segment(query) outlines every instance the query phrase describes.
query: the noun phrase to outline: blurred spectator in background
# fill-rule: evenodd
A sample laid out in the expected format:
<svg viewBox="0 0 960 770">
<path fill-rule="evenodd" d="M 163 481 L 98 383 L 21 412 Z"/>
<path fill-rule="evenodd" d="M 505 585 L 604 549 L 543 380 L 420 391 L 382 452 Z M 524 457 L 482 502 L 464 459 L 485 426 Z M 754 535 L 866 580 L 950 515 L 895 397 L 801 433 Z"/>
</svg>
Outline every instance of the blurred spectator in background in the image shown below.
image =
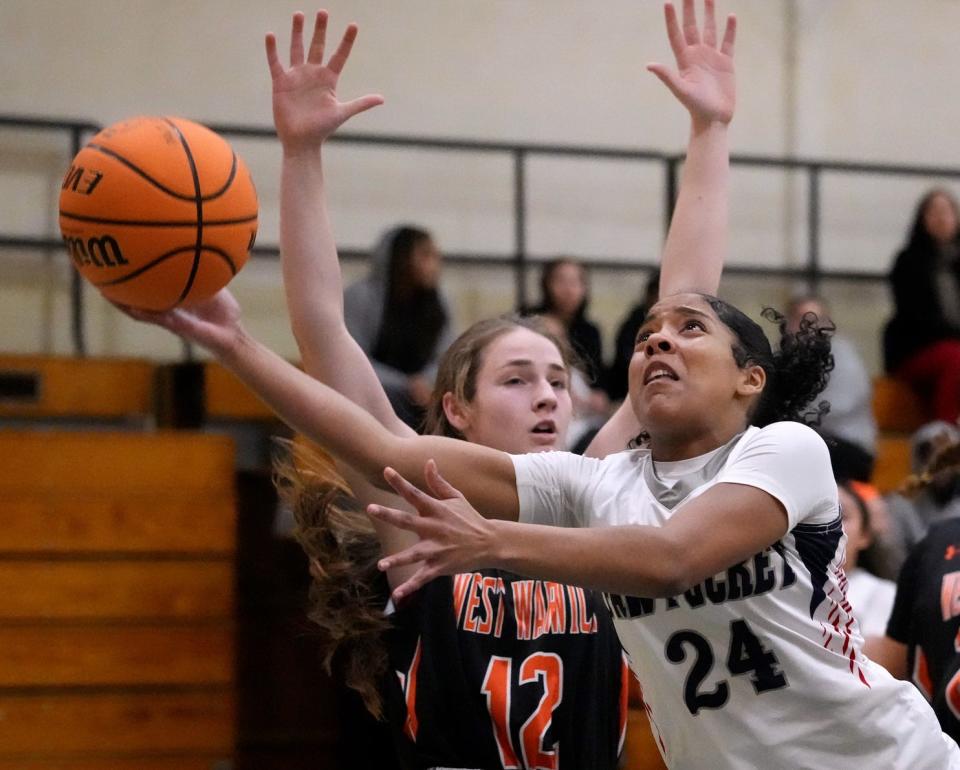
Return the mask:
<svg viewBox="0 0 960 770">
<path fill-rule="evenodd" d="M 834 334 L 831 341 L 834 364 L 826 387 L 816 401 L 829 401 L 830 410 L 821 420 L 819 431 L 827 441 L 836 476 L 868 483 L 872 477 L 876 448 L 877 428 L 872 409 L 872 382 L 855 343 L 838 330 Z M 795 332 L 799 329 L 801 320 L 806 316 L 818 324 L 833 326 L 825 301 L 815 296 L 802 296 L 794 299 L 788 304 L 786 314 L 788 331 Z"/>
<path fill-rule="evenodd" d="M 847 596 L 852 606 L 864 638 L 883 636 L 893 607 L 896 585 L 893 581 L 877 577 L 859 564 L 859 554 L 870 545 L 873 538 L 867 502 L 858 494 L 855 487 L 844 481 L 838 483 L 838 494 L 842 512 L 843 528 L 847 538 L 844 569 L 848 582 Z"/>
<path fill-rule="evenodd" d="M 607 385 L 607 393 L 612 400 L 621 401 L 626 397 L 628 388 L 628 376 L 629 364 L 635 349 L 636 337 L 650 307 L 657 302 L 659 293 L 660 269 L 655 269 L 649 275 L 641 300 L 633 306 L 619 326 L 616 336 L 613 362 L 608 372 Z"/>
<path fill-rule="evenodd" d="M 960 516 L 960 476 L 956 472 L 935 474 L 909 496 L 896 493 L 887 496 L 886 500 L 890 518 L 890 529 L 889 540 L 885 544 L 885 557 L 876 561 L 877 573 L 895 580 L 909 551 L 925 537 L 930 527 L 939 521 Z M 911 440 L 911 471 L 918 477 L 922 475 L 933 457 L 945 448 L 960 441 L 960 429 L 956 424 L 939 421 L 934 421 L 923 426 L 914 433 Z"/>
<path fill-rule="evenodd" d="M 924 196 L 918 206 L 908 243 L 898 255 L 889 278 L 893 292 L 895 311 L 884 332 L 884 349 L 885 365 L 888 372 L 910 383 L 921 394 L 932 397 L 933 417 L 955 423 L 960 412 L 960 242 L 958 236 L 960 221 L 956 199 L 944 189 L 934 189 Z"/>
<path fill-rule="evenodd" d="M 582 264 L 569 258 L 558 258 L 545 263 L 542 270 L 540 284 L 541 291 L 540 304 L 531 311 L 544 317 L 558 335 L 567 338 L 582 364 L 582 378 L 571 377 L 571 393 L 574 403 L 575 417 L 569 432 L 570 450 L 581 453 L 610 414 L 610 401 L 605 389 L 607 374 L 603 360 L 601 335 L 598 327 L 585 316 L 589 301 L 589 289 L 586 271 Z"/>
<path fill-rule="evenodd" d="M 960 607 L 957 602 L 957 578 L 960 567 L 960 518 L 954 504 L 954 514 L 931 520 L 929 530 L 910 551 L 899 576 L 893 610 L 884 637 L 870 640 L 864 648 L 870 658 L 883 665 L 895 676 L 913 681 L 931 703 L 945 733 L 960 742 L 960 710 L 958 704 L 960 677 Z M 955 486 L 960 475 L 960 432 L 951 424 L 935 423 L 925 427 L 924 443 L 916 442 L 928 454 L 925 464 L 910 481 L 909 491 L 924 496 L 933 484 L 940 487 Z M 942 431 L 944 425 L 954 429 L 952 436 Z"/>
<path fill-rule="evenodd" d="M 370 359 L 395 411 L 407 424 L 419 429 L 431 393 L 438 359 L 454 339 L 447 302 L 440 291 L 441 255 L 431 235 L 418 227 L 405 225 L 391 229 L 384 234 L 372 254 L 369 276 L 346 288 L 344 295 L 344 314 L 348 330 Z"/>
</svg>

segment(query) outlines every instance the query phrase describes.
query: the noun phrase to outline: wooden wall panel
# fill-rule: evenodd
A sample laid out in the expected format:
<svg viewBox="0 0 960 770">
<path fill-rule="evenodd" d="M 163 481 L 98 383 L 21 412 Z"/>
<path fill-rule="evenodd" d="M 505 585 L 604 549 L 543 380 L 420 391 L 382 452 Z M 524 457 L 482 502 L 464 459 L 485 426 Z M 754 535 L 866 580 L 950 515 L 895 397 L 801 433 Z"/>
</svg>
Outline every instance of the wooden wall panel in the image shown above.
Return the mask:
<svg viewBox="0 0 960 770">
<path fill-rule="evenodd" d="M 154 366 L 148 361 L 132 359 L 83 359 L 63 357 L 26 356 L 0 355 L 0 377 L 35 377 L 37 388 L 36 398 L 6 397 L 0 391 L 0 416 L 39 418 L 86 417 L 93 418 L 125 418 L 136 415 L 148 415 L 152 409 L 152 382 Z"/>
<path fill-rule="evenodd" d="M 0 770 L 230 770 L 229 756 L 220 754 L 211 756 L 181 755 L 170 757 L 151 758 L 147 757 L 135 758 L 122 758 L 103 756 L 91 759 L 34 759 L 0 760 Z"/>
<path fill-rule="evenodd" d="M 90 694 L 76 693 L 21 695 L 0 694 L 0 757 L 9 758 L 13 755 L 36 755 L 40 752 L 51 758 L 61 755 L 77 758 L 93 752 L 121 755 L 125 753 L 197 752 L 230 754 L 234 738 L 234 709 L 232 696 L 224 692 L 183 692 L 179 693 L 120 693 Z"/>
<path fill-rule="evenodd" d="M 25 561 L 0 561 L 0 620 L 152 619 L 229 618 L 233 610 L 233 566 L 231 561 Z"/>
<path fill-rule="evenodd" d="M 162 626 L 52 626 L 0 627 L 0 687 L 190 685 L 211 684 L 228 686 L 233 680 L 234 656 L 234 633 L 231 625 Z"/>
<path fill-rule="evenodd" d="M 169 499 L 191 500 L 196 493 L 223 494 L 229 499 L 233 493 L 234 461 L 233 443 L 230 437 L 168 431 L 148 434 L 113 432 L 55 432 L 0 430 L 0 456 L 5 460 L 0 466 L 0 500 L 8 496 L 34 496 L 53 492 L 80 497 L 119 499 L 147 494 Z"/>
<path fill-rule="evenodd" d="M 0 496 L 5 525 L 0 528 L 0 552 L 23 554 L 28 553 L 109 552 L 140 553 L 173 552 L 200 554 L 210 552 L 225 554 L 236 550 L 236 511 L 232 493 L 228 490 L 217 494 L 197 494 L 185 499 L 132 493 L 123 497 L 77 497 L 46 490 L 33 496 Z"/>
</svg>

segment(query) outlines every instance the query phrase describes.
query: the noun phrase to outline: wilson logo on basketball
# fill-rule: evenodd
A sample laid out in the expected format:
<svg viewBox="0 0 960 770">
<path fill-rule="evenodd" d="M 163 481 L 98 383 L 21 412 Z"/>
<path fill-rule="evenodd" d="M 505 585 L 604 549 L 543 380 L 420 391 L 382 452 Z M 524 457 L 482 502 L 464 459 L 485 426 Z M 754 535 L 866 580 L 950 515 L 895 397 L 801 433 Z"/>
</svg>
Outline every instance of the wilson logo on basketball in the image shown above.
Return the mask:
<svg viewBox="0 0 960 770">
<path fill-rule="evenodd" d="M 77 266 L 94 265 L 98 267 L 116 267 L 130 264 L 123 256 L 120 246 L 116 239 L 108 235 L 98 237 L 92 237 L 87 239 L 63 236 L 64 243 L 71 257 Z"/>
<path fill-rule="evenodd" d="M 103 173 L 95 170 L 88 170 L 78 166 L 71 165 L 65 175 L 61 188 L 63 190 L 70 190 L 79 194 L 86 195 L 90 195 L 97 186 L 103 177 Z"/>
</svg>

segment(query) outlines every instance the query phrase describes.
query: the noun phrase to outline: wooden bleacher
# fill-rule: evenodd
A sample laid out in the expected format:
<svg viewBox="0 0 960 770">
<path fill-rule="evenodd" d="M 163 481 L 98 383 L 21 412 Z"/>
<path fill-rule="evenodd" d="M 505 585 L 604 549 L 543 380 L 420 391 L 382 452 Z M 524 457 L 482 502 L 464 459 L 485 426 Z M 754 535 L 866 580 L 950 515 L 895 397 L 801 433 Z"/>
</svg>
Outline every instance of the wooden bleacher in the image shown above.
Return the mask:
<svg viewBox="0 0 960 770">
<path fill-rule="evenodd" d="M 152 413 L 152 389 L 153 367 L 149 362 L 135 359 L 86 359 L 17 355 L 1 355 L 0 360 L 0 417 L 27 419 L 71 419 L 91 421 L 143 419 Z"/>
<path fill-rule="evenodd" d="M 894 492 L 911 472 L 910 449 L 910 435 L 930 418 L 926 407 L 919 396 L 905 383 L 892 377 L 880 376 L 873 380 L 873 409 L 878 429 L 877 454 L 872 483 L 883 493 Z"/>
<path fill-rule="evenodd" d="M 233 447 L 229 438 L 185 432 L 40 431 L 0 429 L 0 505 L 4 511 L 4 526 L 0 532 L 0 682 L 0 770 L 134 770 L 209 769 L 232 756 L 235 735 L 234 652 L 234 584 L 235 518 Z"/>
</svg>

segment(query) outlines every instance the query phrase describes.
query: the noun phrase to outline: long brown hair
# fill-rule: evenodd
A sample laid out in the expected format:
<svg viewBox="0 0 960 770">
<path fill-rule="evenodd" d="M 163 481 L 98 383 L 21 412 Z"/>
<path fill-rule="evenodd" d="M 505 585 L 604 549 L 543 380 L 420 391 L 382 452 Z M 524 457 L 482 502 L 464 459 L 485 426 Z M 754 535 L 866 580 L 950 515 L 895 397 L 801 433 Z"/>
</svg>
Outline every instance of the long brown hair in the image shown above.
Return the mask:
<svg viewBox="0 0 960 770">
<path fill-rule="evenodd" d="M 275 479 L 282 500 L 292 509 L 295 521 L 294 534 L 310 561 L 313 580 L 310 588 L 308 617 L 317 625 L 323 663 L 329 674 L 335 657 L 343 662 L 346 684 L 360 694 L 369 712 L 380 719 L 383 713 L 380 685 L 390 663 L 384 637 L 391 624 L 383 610 L 390 592 L 385 575 L 376 568 L 382 549 L 373 527 L 362 506 L 333 467 L 333 461 L 302 442 L 282 442 L 285 451 L 274 461 Z M 477 378 L 488 346 L 502 335 L 519 328 L 531 330 L 554 342 L 568 368 L 575 361 L 568 345 L 551 333 L 543 320 L 535 316 L 506 315 L 478 322 L 461 335 L 441 358 L 425 424 L 429 433 L 464 439 L 463 435 L 450 424 L 442 407 L 443 395 L 448 392 L 463 403 L 470 403 L 476 395 Z"/>
</svg>

